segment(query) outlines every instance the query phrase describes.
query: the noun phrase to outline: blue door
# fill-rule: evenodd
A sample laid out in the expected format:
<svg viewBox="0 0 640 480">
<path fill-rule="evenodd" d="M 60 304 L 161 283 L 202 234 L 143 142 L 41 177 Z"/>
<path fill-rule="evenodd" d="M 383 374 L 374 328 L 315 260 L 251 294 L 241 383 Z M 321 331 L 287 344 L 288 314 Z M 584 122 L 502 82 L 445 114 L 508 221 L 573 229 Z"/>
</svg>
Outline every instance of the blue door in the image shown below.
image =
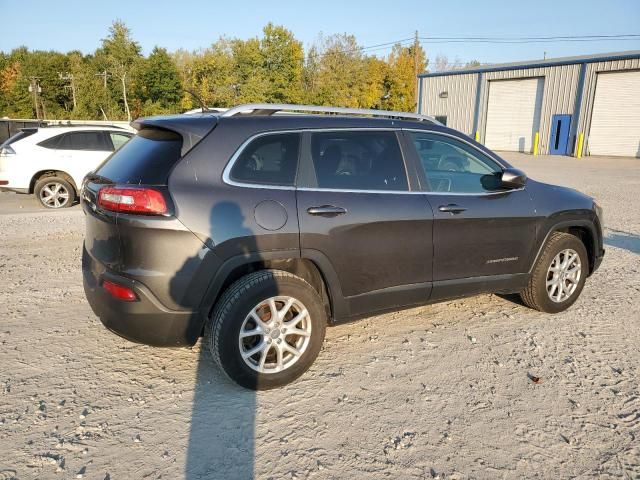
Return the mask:
<svg viewBox="0 0 640 480">
<path fill-rule="evenodd" d="M 564 155 L 568 153 L 567 151 L 569 143 L 569 136 L 571 120 L 571 115 L 565 114 L 557 114 L 552 116 L 552 121 L 549 154 Z"/>
</svg>

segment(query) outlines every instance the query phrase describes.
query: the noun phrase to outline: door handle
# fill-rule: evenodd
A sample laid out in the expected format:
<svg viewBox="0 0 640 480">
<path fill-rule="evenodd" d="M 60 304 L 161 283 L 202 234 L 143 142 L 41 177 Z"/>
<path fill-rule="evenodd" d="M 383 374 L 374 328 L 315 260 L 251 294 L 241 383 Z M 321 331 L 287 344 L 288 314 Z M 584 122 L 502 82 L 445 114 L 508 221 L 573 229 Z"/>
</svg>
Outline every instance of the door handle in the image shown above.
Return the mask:
<svg viewBox="0 0 640 480">
<path fill-rule="evenodd" d="M 457 214 L 466 211 L 466 208 L 460 206 L 456 204 L 450 204 L 446 205 L 442 205 L 437 209 L 441 212 L 447 212 L 453 214 Z"/>
<path fill-rule="evenodd" d="M 320 206 L 309 207 L 307 210 L 307 214 L 313 215 L 331 217 L 347 213 L 347 210 L 341 207 L 330 205 L 324 205 Z"/>
</svg>

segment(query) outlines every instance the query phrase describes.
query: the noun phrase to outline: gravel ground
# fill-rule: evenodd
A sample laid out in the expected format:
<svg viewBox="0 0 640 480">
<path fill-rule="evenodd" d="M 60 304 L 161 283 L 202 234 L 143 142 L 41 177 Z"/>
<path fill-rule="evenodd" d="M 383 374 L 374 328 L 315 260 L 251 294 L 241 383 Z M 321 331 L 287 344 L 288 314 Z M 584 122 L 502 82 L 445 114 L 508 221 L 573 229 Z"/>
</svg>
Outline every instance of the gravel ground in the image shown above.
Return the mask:
<svg viewBox="0 0 640 480">
<path fill-rule="evenodd" d="M 128 343 L 104 329 L 85 302 L 81 283 L 80 260 L 84 217 L 78 206 L 62 212 L 39 211 L 31 198 L 0 193 L 0 479 L 65 478 L 118 479 L 141 478 L 536 478 L 640 478 L 640 349 L 637 342 L 640 335 L 640 160 L 595 158 L 534 157 L 510 154 L 504 155 L 535 178 L 574 187 L 597 197 L 605 209 L 607 254 L 600 270 L 589 279 L 580 300 L 567 312 L 553 316 L 526 309 L 513 299 L 487 295 L 388 314 L 329 329 L 322 353 L 310 371 L 290 387 L 258 394 L 241 389 L 225 379 L 199 345 L 191 349 L 159 349 Z"/>
</svg>

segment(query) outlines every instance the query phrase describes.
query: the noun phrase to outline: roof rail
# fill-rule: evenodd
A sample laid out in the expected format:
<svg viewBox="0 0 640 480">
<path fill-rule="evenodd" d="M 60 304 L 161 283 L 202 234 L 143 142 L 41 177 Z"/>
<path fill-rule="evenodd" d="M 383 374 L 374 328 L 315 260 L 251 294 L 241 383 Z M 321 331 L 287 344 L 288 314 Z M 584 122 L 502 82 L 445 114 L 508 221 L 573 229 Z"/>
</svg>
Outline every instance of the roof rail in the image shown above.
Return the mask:
<svg viewBox="0 0 640 480">
<path fill-rule="evenodd" d="M 219 116 L 224 117 L 232 117 L 240 114 L 253 115 L 272 115 L 278 112 L 299 112 L 328 113 L 348 115 L 361 115 L 366 116 L 424 121 L 440 125 L 440 122 L 429 116 L 415 113 L 369 109 L 348 108 L 310 105 L 284 104 L 254 103 L 241 105 L 228 109 Z"/>
</svg>

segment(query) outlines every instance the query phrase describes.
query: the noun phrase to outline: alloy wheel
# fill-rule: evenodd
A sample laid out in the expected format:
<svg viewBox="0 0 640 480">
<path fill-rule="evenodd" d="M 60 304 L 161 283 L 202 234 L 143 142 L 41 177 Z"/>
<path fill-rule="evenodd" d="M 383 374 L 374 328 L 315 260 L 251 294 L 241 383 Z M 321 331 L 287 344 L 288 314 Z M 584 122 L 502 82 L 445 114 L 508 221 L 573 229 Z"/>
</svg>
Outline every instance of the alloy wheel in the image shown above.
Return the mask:
<svg viewBox="0 0 640 480">
<path fill-rule="evenodd" d="M 69 192 L 63 184 L 56 182 L 48 182 L 40 191 L 40 201 L 46 206 L 52 208 L 62 208 L 69 202 L 70 196 Z"/>
<path fill-rule="evenodd" d="M 290 367 L 300 359 L 308 347 L 311 339 L 311 319 L 305 306 L 298 300 L 289 296 L 275 296 L 262 301 L 251 310 L 244 320 L 239 333 L 239 346 L 241 355 L 245 363 L 254 370 L 260 373 L 275 373 L 280 372 Z"/>
<path fill-rule="evenodd" d="M 547 273 L 546 286 L 548 296 L 553 302 L 560 303 L 566 301 L 574 293 L 578 286 L 582 275 L 582 266 L 579 255 L 574 249 L 565 249 L 558 253 L 552 261 Z"/>
</svg>

